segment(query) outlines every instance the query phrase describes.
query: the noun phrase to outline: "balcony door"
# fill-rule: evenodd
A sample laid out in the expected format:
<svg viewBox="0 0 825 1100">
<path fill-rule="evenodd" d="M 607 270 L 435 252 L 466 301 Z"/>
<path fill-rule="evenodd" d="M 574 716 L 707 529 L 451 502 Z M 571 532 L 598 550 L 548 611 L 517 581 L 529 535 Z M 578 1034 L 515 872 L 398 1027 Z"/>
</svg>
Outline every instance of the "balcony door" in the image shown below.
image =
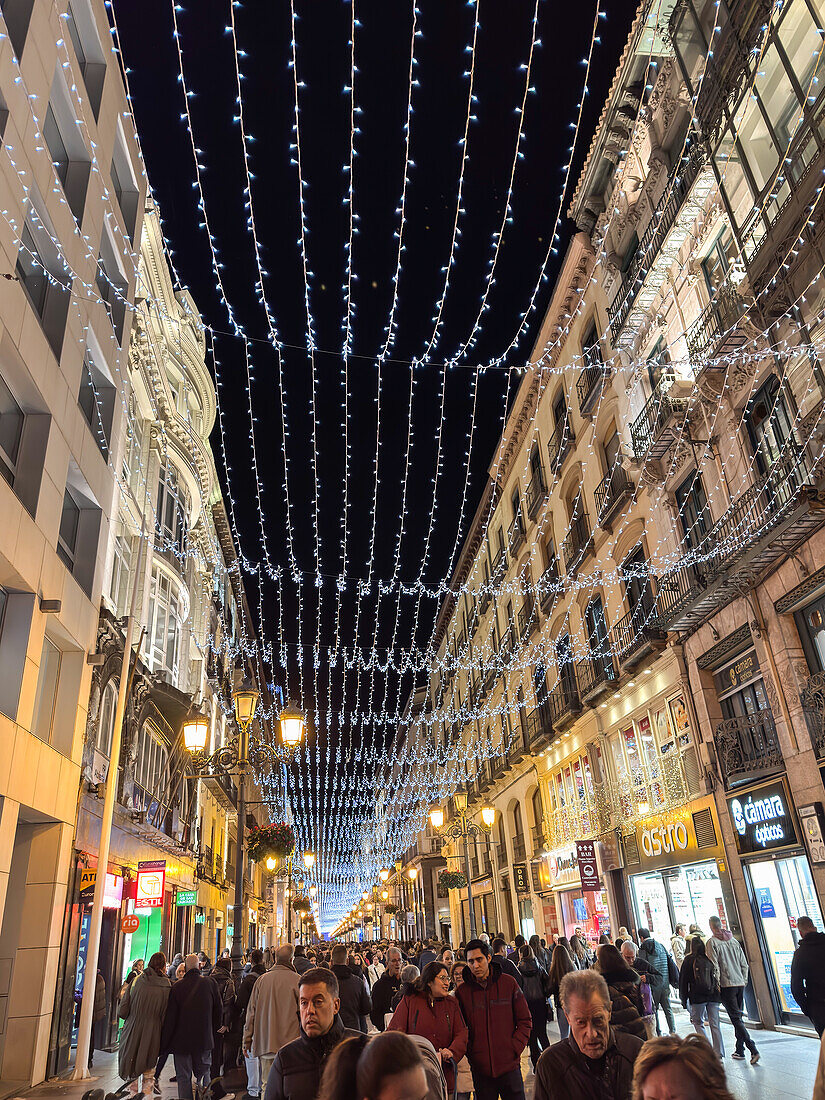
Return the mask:
<svg viewBox="0 0 825 1100">
<path fill-rule="evenodd" d="M 793 445 L 792 418 L 784 394 L 780 392 L 780 384 L 777 376 L 772 376 L 755 395 L 748 410 L 746 420 L 750 439 L 760 473 L 764 475 L 781 459 L 791 468 L 794 456 Z"/>
<path fill-rule="evenodd" d="M 712 523 L 707 499 L 699 470 L 694 470 L 676 490 L 675 495 L 682 532 L 684 549 L 696 549 L 712 527 Z"/>
<path fill-rule="evenodd" d="M 577 694 L 577 686 L 573 664 L 572 647 L 569 635 L 564 635 L 557 640 L 556 651 L 560 683 L 565 701 L 575 699 Z"/>
<path fill-rule="evenodd" d="M 624 561 L 622 568 L 624 579 L 625 596 L 636 630 L 644 627 L 645 621 L 652 609 L 653 601 L 651 583 L 646 555 L 644 548 L 640 546 Z"/>
<path fill-rule="evenodd" d="M 588 635 L 588 642 L 590 651 L 593 656 L 593 665 L 608 678 L 612 678 L 613 669 L 608 640 L 608 630 L 601 597 L 596 596 L 588 605 L 585 612 L 585 623 Z"/>
</svg>

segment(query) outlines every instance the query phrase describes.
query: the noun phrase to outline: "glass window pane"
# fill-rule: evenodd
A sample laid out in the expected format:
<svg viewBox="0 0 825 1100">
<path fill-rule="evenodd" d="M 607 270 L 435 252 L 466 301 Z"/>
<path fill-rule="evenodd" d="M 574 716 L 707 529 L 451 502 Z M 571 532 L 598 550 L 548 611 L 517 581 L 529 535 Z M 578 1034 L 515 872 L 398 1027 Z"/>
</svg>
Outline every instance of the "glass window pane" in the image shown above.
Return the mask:
<svg viewBox="0 0 825 1100">
<path fill-rule="evenodd" d="M 0 379 L 0 452 L 0 465 L 3 469 L 4 476 L 12 481 L 18 456 L 24 421 L 24 413 L 1 376 Z"/>
<path fill-rule="evenodd" d="M 58 686 L 61 656 L 60 649 L 48 638 L 44 638 L 40 667 L 38 677 L 34 711 L 32 722 L 32 733 L 46 743 L 50 742 Z"/>
</svg>

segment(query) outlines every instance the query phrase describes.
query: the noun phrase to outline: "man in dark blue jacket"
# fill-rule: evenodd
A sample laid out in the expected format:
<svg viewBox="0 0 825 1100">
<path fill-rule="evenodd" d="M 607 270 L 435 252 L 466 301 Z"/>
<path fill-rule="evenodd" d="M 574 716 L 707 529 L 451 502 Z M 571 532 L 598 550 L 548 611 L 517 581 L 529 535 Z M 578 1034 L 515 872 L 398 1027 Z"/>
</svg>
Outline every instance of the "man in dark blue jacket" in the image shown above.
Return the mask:
<svg viewBox="0 0 825 1100">
<path fill-rule="evenodd" d="M 649 971 L 647 980 L 650 986 L 652 996 L 657 1035 L 661 1034 L 659 1022 L 658 1010 L 660 1006 L 664 1011 L 670 1035 L 675 1033 L 675 1023 L 669 997 L 669 978 L 668 955 L 663 945 L 654 939 L 647 928 L 639 928 L 639 955 L 648 963 Z"/>
</svg>

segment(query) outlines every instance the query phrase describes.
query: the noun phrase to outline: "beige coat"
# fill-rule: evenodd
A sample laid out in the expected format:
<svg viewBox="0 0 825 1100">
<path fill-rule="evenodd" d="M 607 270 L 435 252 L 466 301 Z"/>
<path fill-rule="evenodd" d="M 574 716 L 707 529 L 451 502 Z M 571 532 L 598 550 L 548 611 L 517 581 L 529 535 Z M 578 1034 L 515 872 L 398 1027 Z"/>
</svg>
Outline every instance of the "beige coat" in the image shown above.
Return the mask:
<svg viewBox="0 0 825 1100">
<path fill-rule="evenodd" d="M 298 1008 L 298 986 L 299 976 L 293 967 L 279 963 L 255 982 L 246 1012 L 242 1049 L 251 1051 L 253 1056 L 274 1055 L 286 1044 L 299 1037 L 300 1031 Z"/>
</svg>

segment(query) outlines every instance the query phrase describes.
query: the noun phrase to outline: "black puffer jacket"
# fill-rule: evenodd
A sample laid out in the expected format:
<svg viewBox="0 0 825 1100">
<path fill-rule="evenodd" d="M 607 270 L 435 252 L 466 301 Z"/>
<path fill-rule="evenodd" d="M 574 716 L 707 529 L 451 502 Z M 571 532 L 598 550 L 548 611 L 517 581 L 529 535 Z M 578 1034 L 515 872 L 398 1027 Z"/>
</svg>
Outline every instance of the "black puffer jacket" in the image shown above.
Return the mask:
<svg viewBox="0 0 825 1100">
<path fill-rule="evenodd" d="M 338 980 L 340 1004 L 339 1015 L 344 1027 L 366 1033 L 367 1027 L 366 1021 L 372 1009 L 372 1003 L 363 977 L 355 973 L 347 965 L 337 964 L 331 967 Z"/>
<path fill-rule="evenodd" d="M 647 1038 L 643 1020 L 644 1010 L 640 988 L 640 978 L 637 972 L 626 966 L 606 972 L 600 971 L 607 984 L 611 999 L 611 1017 L 610 1022 L 615 1031 L 633 1035 L 643 1040 Z"/>
<path fill-rule="evenodd" d="M 791 992 L 803 1011 L 807 1013 L 807 1008 L 815 1006 L 821 1012 L 825 1004 L 825 934 L 818 932 L 809 932 L 801 938 L 793 958 L 791 970 Z"/>
<path fill-rule="evenodd" d="M 346 1029 L 341 1022 L 340 1017 L 336 1016 L 331 1029 L 327 1034 L 318 1038 L 309 1038 L 302 1029 L 300 1037 L 284 1046 L 275 1058 L 268 1078 L 264 1100 L 316 1100 L 324 1066 L 329 1055 L 336 1045 L 347 1038 L 360 1036 L 360 1032 Z"/>
<path fill-rule="evenodd" d="M 528 1002 L 544 1002 L 547 996 L 546 987 L 549 981 L 545 969 L 533 958 L 529 958 L 519 962 L 518 969 L 521 976 L 523 991 Z"/>
<path fill-rule="evenodd" d="M 615 1032 L 612 1027 L 601 1073 L 594 1070 L 592 1063 L 582 1055 L 572 1036 L 553 1045 L 543 1052 L 537 1064 L 534 1100 L 626 1100 L 630 1097 L 634 1063 L 643 1044 L 636 1036 Z"/>
</svg>

